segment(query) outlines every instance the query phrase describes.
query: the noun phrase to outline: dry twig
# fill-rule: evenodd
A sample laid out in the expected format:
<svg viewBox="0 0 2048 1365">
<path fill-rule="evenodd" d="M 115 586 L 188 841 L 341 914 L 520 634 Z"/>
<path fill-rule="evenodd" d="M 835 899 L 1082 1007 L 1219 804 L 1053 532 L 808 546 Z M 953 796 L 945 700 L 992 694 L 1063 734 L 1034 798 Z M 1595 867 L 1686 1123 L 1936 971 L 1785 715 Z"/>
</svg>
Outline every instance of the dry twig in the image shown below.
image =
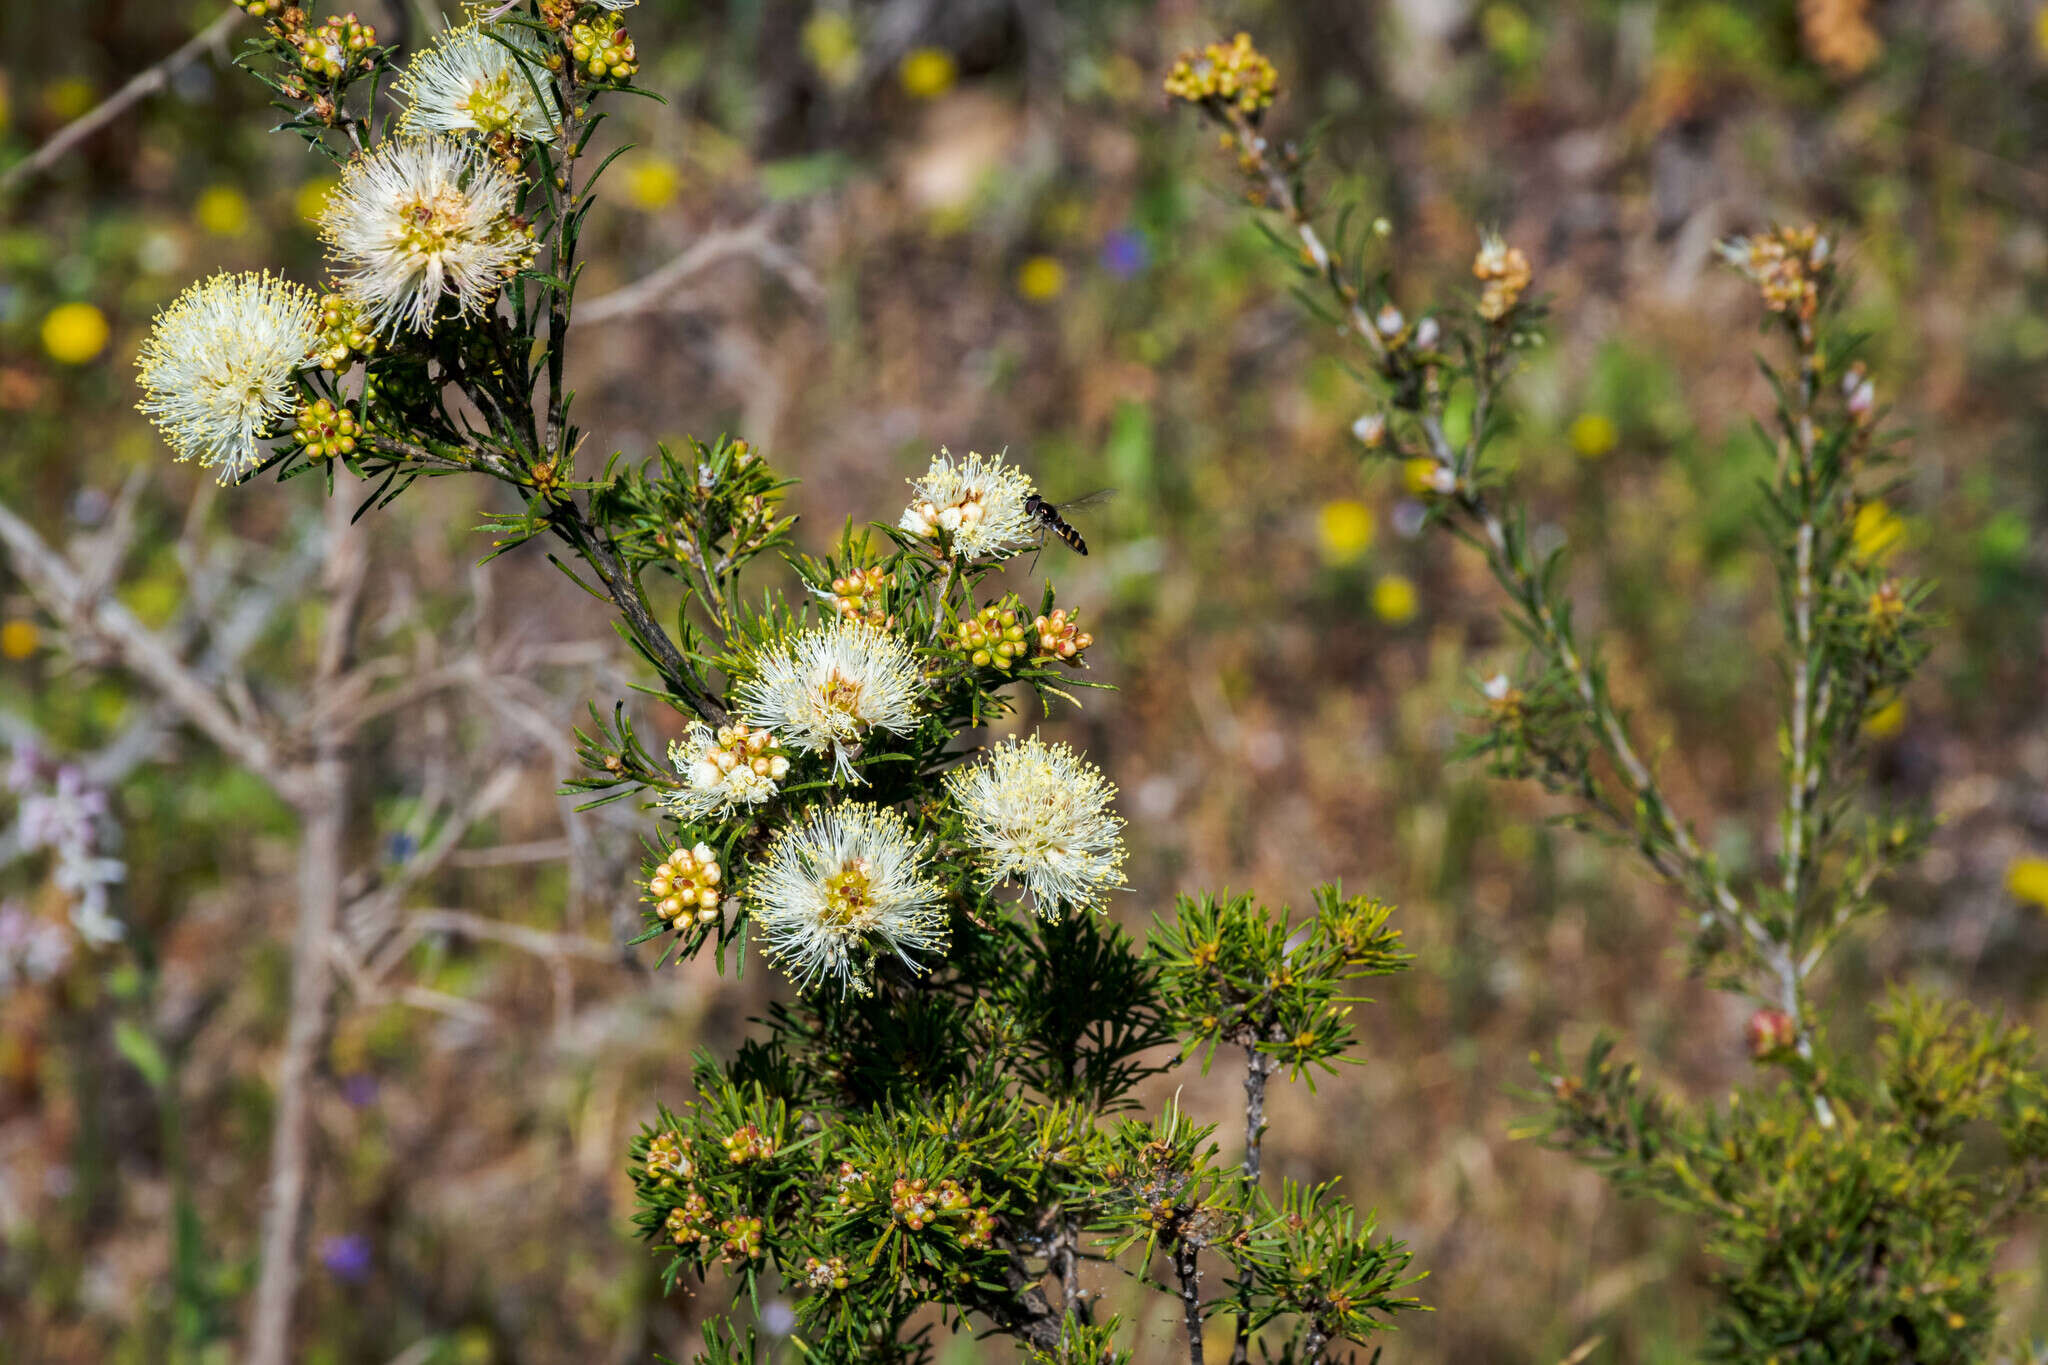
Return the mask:
<svg viewBox="0 0 2048 1365">
<path fill-rule="evenodd" d="M 0 173 L 0 194 L 6 194 L 30 178 L 48 169 L 78 145 L 142 100 L 167 86 L 174 75 L 209 49 L 218 48 L 237 21 L 244 17 L 240 8 L 230 8 L 167 56 L 135 76 L 98 105 L 60 129 L 28 156 Z"/>
<path fill-rule="evenodd" d="M 278 1097 L 262 1231 L 260 1269 L 247 1358 L 251 1365 L 285 1365 L 289 1359 L 292 1302 L 298 1285 L 306 1209 L 310 1199 L 309 1148 L 312 1129 L 310 1082 L 330 1018 L 334 982 L 328 950 L 341 916 L 350 767 L 344 734 L 330 729 L 316 736 L 314 755 L 297 787 L 301 830 L 299 853 L 299 910 L 293 945 L 290 1012 L 277 1085 Z M 329 502 L 327 560 L 322 580 L 327 609 L 312 689 L 316 698 L 345 674 L 351 661 L 367 563 L 364 529 L 350 518 L 351 499 L 338 495 Z"/>
<path fill-rule="evenodd" d="M 752 257 L 765 269 L 781 278 L 790 288 L 814 306 L 824 301 L 824 289 L 808 266 L 775 239 L 773 232 L 775 213 L 765 213 L 744 224 L 705 233 L 667 263 L 630 284 L 579 305 L 575 320 L 582 324 L 611 321 L 675 305 L 675 291 L 688 279 L 713 265 L 736 256 Z"/>
</svg>

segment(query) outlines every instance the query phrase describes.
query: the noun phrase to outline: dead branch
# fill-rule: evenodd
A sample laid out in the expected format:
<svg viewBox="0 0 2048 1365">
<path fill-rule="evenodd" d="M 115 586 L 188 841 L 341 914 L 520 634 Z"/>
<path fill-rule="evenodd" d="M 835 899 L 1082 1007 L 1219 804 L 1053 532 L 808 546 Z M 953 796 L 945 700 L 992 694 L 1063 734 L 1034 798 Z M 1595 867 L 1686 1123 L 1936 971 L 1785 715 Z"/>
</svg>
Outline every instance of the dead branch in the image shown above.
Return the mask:
<svg viewBox="0 0 2048 1365">
<path fill-rule="evenodd" d="M 315 736 L 315 754 L 297 788 L 301 828 L 299 855 L 299 910 L 293 944 L 290 1012 L 277 1085 L 277 1104 L 261 1237 L 261 1258 L 247 1360 L 253 1365 L 288 1365 L 293 1304 L 299 1283 L 305 1219 L 311 1195 L 309 1153 L 312 1131 L 310 1084 L 329 1023 L 334 981 L 328 949 L 341 917 L 350 769 L 344 737 L 335 731 Z M 327 608 L 313 684 L 314 697 L 335 683 L 349 667 L 367 571 L 366 532 L 350 518 L 352 502 L 343 489 L 329 503 L 326 563 L 322 579 Z"/>
<path fill-rule="evenodd" d="M 216 687 L 184 662 L 159 632 L 149 629 L 115 598 L 93 591 L 65 555 L 50 546 L 27 522 L 0 503 L 0 543 L 5 545 L 18 574 L 43 606 L 72 634 L 84 637 L 178 708 L 186 719 L 245 768 L 284 791 L 289 781 L 276 744 L 263 730 L 238 718 L 220 699 Z"/>
<path fill-rule="evenodd" d="M 691 277 L 717 263 L 736 256 L 749 256 L 780 279 L 813 306 L 823 303 L 826 291 L 808 267 L 773 237 L 775 213 L 765 213 L 738 227 L 719 229 L 700 235 L 690 246 L 662 266 L 637 281 L 577 306 L 575 319 L 578 324 L 601 323 L 657 310 L 673 303 L 673 292 Z"/>
<path fill-rule="evenodd" d="M 61 128 L 31 154 L 0 173 L 0 195 L 4 195 L 28 179 L 48 169 L 77 146 L 146 97 L 166 87 L 173 76 L 208 50 L 220 47 L 234 24 L 244 16 L 242 10 L 231 7 L 166 57 L 137 74 L 97 106 Z"/>
</svg>

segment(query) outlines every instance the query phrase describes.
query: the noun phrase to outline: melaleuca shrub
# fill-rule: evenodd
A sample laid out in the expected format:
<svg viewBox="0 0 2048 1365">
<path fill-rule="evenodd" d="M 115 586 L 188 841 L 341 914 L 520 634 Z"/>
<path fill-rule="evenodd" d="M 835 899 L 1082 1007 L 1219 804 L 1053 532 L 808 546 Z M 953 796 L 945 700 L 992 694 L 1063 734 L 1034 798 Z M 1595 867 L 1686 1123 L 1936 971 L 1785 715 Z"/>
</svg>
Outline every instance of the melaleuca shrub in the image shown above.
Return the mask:
<svg viewBox="0 0 2048 1365">
<path fill-rule="evenodd" d="M 1733 876 L 1676 810 L 1610 689 L 1597 647 L 1580 636 L 1562 582 L 1563 551 L 1538 549 L 1493 449 L 1517 357 L 1541 339 L 1545 311 L 1526 252 L 1486 234 L 1471 261 L 1472 294 L 1434 307 L 1406 306 L 1383 245 L 1392 225 L 1346 204 L 1327 224 L 1312 209 L 1307 156 L 1266 126 L 1280 85 L 1276 68 L 1242 35 L 1185 56 L 1166 77 L 1165 92 L 1219 126 L 1247 199 L 1298 276 L 1300 298 L 1342 338 L 1373 393 L 1352 431 L 1368 461 L 1396 464 L 1433 525 L 1483 554 L 1525 653 L 1517 669 L 1478 680 L 1465 756 L 1566 799 L 1571 823 L 1629 849 L 1670 886 L 1691 920 L 1696 968 L 1754 1003 L 1745 1040 L 1759 1068 L 1755 1083 L 1720 1106 L 1660 1097 L 1604 1037 L 1578 1067 L 1540 1061 L 1539 1106 L 1524 1130 L 1599 1167 L 1623 1190 L 1647 1195 L 1695 1220 L 1714 1271 L 1707 1358 L 1743 1362 L 1961 1362 L 1988 1359 L 1999 1315 L 1991 1267 L 2003 1228 L 2041 1200 L 2048 1126 L 2043 1070 L 2028 1034 L 1958 1003 L 1902 993 L 1875 1010 L 1876 1046 L 1865 1052 L 1831 1046 L 1828 1016 L 1859 1004 L 1816 997 L 1814 984 L 1831 948 L 1880 909 L 1884 880 L 1923 847 L 1929 822 L 1889 811 L 1859 778 L 1866 720 L 1904 687 L 1928 654 L 1927 584 L 1886 567 L 1893 546 L 1882 496 L 1903 474 L 1855 334 L 1840 322 L 1839 249 L 1814 226 L 1766 230 L 1722 243 L 1721 256 L 1752 282 L 1782 359 L 1764 362 L 1776 398 L 1757 533 L 1776 567 L 1784 639 L 1773 660 L 1786 683 L 1777 745 L 1783 795 L 1773 867 Z"/>
<path fill-rule="evenodd" d="M 1901 992 L 1878 1010 L 1877 1054 L 1867 1069 L 1844 1067 L 1830 1085 L 1838 1122 L 1825 1128 L 1813 1118 L 1810 1095 L 1791 1082 L 1756 1087 L 1718 1108 L 1685 1109 L 1649 1091 L 1635 1066 L 1614 1059 L 1611 1039 L 1597 1042 L 1582 1068 L 1549 1073 L 1549 1108 L 1531 1130 L 1605 1171 L 1616 1184 L 1695 1218 L 1723 1307 L 1709 1323 L 1706 1355 L 1713 1360 L 1865 1361 L 1981 1361 L 1998 1314 L 1994 1229 L 2036 1198 L 2048 1128 L 2048 1093 L 2028 1034 L 1951 1002 Z"/>
<path fill-rule="evenodd" d="M 888 514 L 806 554 L 796 545 L 794 485 L 745 439 L 694 440 L 640 463 L 590 460 L 564 381 L 584 227 L 606 164 L 592 145 L 611 97 L 632 92 L 639 59 L 619 0 L 481 5 L 414 54 L 397 53 L 352 16 L 316 21 L 301 7 L 244 3 L 267 24 L 239 58 L 277 92 L 287 130 L 337 162 L 341 177 L 320 218 L 333 275 L 316 289 L 262 275 L 223 276 L 196 286 L 161 317 L 142 356 L 143 405 L 175 449 L 231 482 L 310 475 L 377 508 L 428 476 L 476 475 L 499 487 L 491 555 L 543 540 L 564 572 L 606 606 L 648 671 L 648 703 L 673 713 L 665 746 L 624 702 L 591 709 L 575 791 L 647 810 L 641 942 L 661 962 L 709 954 L 722 972 L 768 961 L 787 980 L 759 1027 L 727 1057 L 701 1056 L 692 1093 L 659 1107 L 628 1155 L 643 1232 L 670 1288 L 713 1280 L 754 1312 L 770 1294 L 790 1302 L 803 1351 L 826 1361 L 923 1360 L 934 1326 L 1011 1335 L 1037 1361 L 1121 1360 L 1128 1333 L 1098 1307 L 1116 1274 L 1173 1296 L 1191 1360 L 1226 1335 L 1231 1356 L 1313 1362 L 1338 1341 L 1366 1341 L 1415 1304 L 1408 1252 L 1324 1185 L 1267 1189 L 1258 1179 L 1268 1077 L 1330 1068 L 1350 1046 L 1348 982 L 1403 965 L 1385 906 L 1326 887 L 1300 923 L 1246 896 L 1182 899 L 1139 946 L 1106 913 L 1127 888 L 1115 788 L 1084 753 L 1031 732 L 988 743 L 989 724 L 1078 701 L 1096 635 L 1048 584 L 1027 588 L 1057 521 L 1026 470 L 1000 456 L 936 454 Z M 1245 1056 L 1244 1150 L 1233 1160 L 1179 1105 L 1145 1118 L 1139 1088 L 1183 1054 L 1222 1044 Z M 702 1360 L 753 1359 L 754 1328 L 713 1321 Z"/>
</svg>

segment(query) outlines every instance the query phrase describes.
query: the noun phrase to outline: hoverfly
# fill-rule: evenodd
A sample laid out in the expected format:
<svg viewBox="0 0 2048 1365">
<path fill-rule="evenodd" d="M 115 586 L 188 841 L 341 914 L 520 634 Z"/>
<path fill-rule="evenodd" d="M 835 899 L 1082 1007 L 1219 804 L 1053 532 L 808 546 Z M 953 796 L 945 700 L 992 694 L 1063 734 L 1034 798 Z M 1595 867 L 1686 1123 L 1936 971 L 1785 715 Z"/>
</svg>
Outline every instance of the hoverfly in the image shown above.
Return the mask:
<svg viewBox="0 0 2048 1365">
<path fill-rule="evenodd" d="M 1024 511 L 1039 524 L 1041 546 L 1046 536 L 1056 537 L 1076 553 L 1084 556 L 1089 554 L 1085 540 L 1066 518 L 1064 513 L 1081 508 L 1099 504 L 1114 495 L 1115 489 L 1101 489 L 1077 499 L 1055 505 L 1034 492 L 1026 498 Z"/>
</svg>

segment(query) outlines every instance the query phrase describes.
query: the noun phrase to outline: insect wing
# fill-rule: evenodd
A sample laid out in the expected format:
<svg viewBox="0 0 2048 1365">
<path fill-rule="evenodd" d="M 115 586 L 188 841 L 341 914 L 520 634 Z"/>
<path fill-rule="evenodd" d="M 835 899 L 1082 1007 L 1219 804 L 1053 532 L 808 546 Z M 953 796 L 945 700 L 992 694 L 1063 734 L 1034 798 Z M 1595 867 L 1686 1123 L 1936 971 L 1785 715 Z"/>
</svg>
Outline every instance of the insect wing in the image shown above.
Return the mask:
<svg viewBox="0 0 2048 1365">
<path fill-rule="evenodd" d="M 1055 536 L 1075 552 L 1085 556 L 1088 552 L 1085 540 L 1063 515 L 1069 510 L 1100 504 L 1115 494 L 1115 489 L 1101 489 L 1071 501 L 1055 504 L 1034 493 L 1027 501 L 1026 511 L 1039 522 L 1041 539 L 1048 534 Z"/>
</svg>

